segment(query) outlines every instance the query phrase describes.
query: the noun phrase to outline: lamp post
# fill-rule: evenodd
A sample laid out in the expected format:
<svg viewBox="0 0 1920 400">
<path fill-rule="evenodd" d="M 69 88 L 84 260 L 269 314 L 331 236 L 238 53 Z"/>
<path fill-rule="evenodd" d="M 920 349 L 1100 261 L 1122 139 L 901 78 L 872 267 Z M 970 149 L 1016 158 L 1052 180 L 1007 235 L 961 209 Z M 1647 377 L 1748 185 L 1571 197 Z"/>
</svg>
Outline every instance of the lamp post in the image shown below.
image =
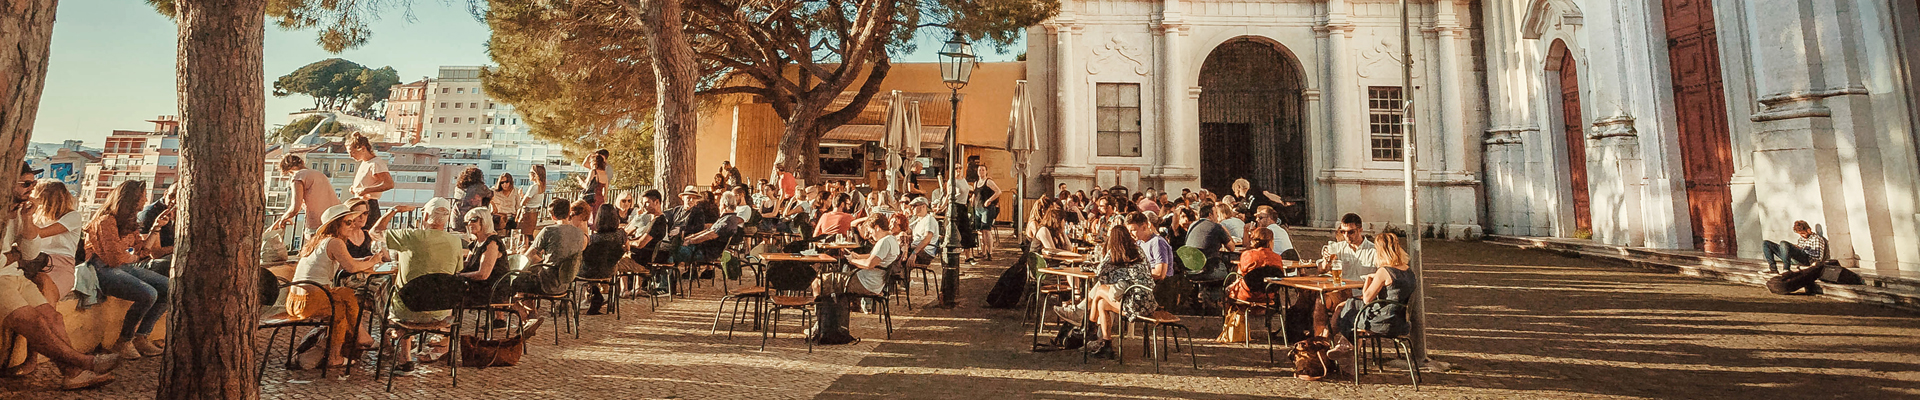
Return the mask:
<svg viewBox="0 0 1920 400">
<path fill-rule="evenodd" d="M 951 121 L 945 138 L 947 154 L 947 171 L 944 184 L 949 204 L 947 210 L 947 225 L 943 246 L 943 272 L 940 289 L 940 303 L 944 308 L 957 305 L 955 299 L 959 275 L 958 271 L 959 257 L 959 224 L 968 222 L 963 212 L 965 205 L 954 201 L 960 197 L 957 191 L 962 189 L 954 185 L 958 171 L 959 145 L 957 139 L 958 113 L 959 103 L 958 90 L 966 86 L 974 66 L 975 56 L 971 45 L 962 39 L 962 35 L 956 34 L 943 45 L 939 54 L 939 63 L 943 81 L 952 90 L 951 101 Z"/>
</svg>

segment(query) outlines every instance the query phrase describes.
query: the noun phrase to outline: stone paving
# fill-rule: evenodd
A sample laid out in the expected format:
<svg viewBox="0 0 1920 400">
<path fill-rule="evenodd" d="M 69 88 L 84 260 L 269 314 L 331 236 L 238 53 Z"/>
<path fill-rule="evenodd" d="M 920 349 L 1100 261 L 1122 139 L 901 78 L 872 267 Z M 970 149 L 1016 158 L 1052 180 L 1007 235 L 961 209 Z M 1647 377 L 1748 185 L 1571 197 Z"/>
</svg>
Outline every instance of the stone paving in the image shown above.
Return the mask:
<svg viewBox="0 0 1920 400">
<path fill-rule="evenodd" d="M 419 374 L 397 378 L 389 394 L 365 366 L 344 379 L 320 379 L 318 373 L 268 366 L 262 392 L 264 398 L 932 398 L 1718 398 L 1920 398 L 1920 314 L 1803 296 L 1772 296 L 1760 288 L 1648 272 L 1602 261 L 1478 243 L 1429 242 L 1426 247 L 1433 358 L 1453 364 L 1453 371 L 1425 373 L 1418 392 L 1409 386 L 1405 371 L 1368 374 L 1357 387 L 1348 379 L 1306 383 L 1267 363 L 1264 345 L 1216 344 L 1219 317 L 1186 317 L 1199 341 L 1197 371 L 1184 353 L 1174 353 L 1156 375 L 1135 341 L 1125 342 L 1126 364 L 1097 359 L 1085 364 L 1074 352 L 1028 352 L 1030 326 L 1021 324 L 1019 310 L 980 309 L 981 299 L 1011 254 L 963 270 L 961 307 L 952 310 L 922 308 L 929 297 L 915 290 L 914 310 L 897 303 L 895 339 L 886 341 L 876 316 L 854 314 L 856 345 L 819 346 L 809 355 L 792 321 L 784 324 L 785 335 L 760 352 L 758 335 L 709 335 L 718 289 L 707 287 L 648 312 L 645 300 L 628 300 L 625 318 L 586 316 L 580 339 L 567 335 L 554 347 L 551 328 L 542 328 L 519 367 L 460 370 L 461 386 L 452 388 L 444 366 L 423 367 Z M 25 379 L 0 380 L 0 399 L 119 399 L 152 397 L 159 361 L 140 359 L 114 372 L 121 380 L 103 388 L 76 392 L 48 391 L 56 382 L 51 367 Z M 1295 236 L 1301 249 L 1317 249 L 1322 238 Z"/>
</svg>

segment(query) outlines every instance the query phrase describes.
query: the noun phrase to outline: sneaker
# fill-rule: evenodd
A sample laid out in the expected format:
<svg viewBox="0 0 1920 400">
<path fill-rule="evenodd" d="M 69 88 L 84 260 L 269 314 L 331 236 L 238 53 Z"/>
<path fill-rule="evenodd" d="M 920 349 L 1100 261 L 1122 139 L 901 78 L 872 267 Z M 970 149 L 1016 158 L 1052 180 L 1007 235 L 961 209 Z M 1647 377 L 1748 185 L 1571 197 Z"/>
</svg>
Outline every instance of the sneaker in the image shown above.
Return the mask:
<svg viewBox="0 0 1920 400">
<path fill-rule="evenodd" d="M 164 350 L 148 339 L 148 335 L 135 336 L 131 341 L 133 348 L 143 356 L 147 357 L 158 356 L 164 353 Z"/>
<path fill-rule="evenodd" d="M 118 355 L 120 359 L 129 360 L 137 360 L 143 356 L 134 346 L 131 340 L 125 340 L 112 347 L 112 352 Z"/>
<path fill-rule="evenodd" d="M 79 373 L 66 379 L 62 384 L 62 390 L 75 390 L 91 388 L 106 384 L 114 379 L 112 376 L 88 370 L 84 370 Z"/>
</svg>

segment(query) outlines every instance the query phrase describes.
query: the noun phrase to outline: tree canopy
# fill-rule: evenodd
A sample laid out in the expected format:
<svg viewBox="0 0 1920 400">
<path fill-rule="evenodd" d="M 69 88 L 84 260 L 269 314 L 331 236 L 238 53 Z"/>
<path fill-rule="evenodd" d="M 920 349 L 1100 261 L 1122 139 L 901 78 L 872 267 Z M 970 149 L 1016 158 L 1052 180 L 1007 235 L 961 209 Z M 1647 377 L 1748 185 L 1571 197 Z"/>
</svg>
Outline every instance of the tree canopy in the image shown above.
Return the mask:
<svg viewBox="0 0 1920 400">
<path fill-rule="evenodd" d="M 768 104 L 787 123 L 780 147 L 779 167 L 808 179 L 818 173 L 817 146 L 822 134 L 855 118 L 878 91 L 890 67 L 890 54 L 911 51 L 913 39 L 922 28 L 936 26 L 999 46 L 1012 44 L 1023 29 L 1052 17 L 1059 9 L 1059 0 L 680 0 L 685 3 L 684 27 L 698 67 L 698 100 L 671 98 L 665 101 L 713 101 L 718 95 L 743 94 Z M 490 90 L 518 108 L 552 110 L 544 123 L 528 114 L 537 131 L 558 136 L 581 136 L 607 132 L 607 126 L 646 125 L 658 104 L 652 67 L 638 0 L 490 0 L 486 16 L 494 32 L 489 54 L 501 65 L 499 73 L 486 75 Z M 844 93 L 853 93 L 853 102 L 836 108 L 833 103 Z"/>
<path fill-rule="evenodd" d="M 390 67 L 371 69 L 341 58 L 331 58 L 311 63 L 274 80 L 272 94 L 277 97 L 284 97 L 295 94 L 307 95 L 313 98 L 317 109 L 353 110 L 366 114 L 372 113 L 375 105 L 387 99 L 391 87 L 399 83 L 397 71 Z"/>
<path fill-rule="evenodd" d="M 410 21 L 412 17 L 410 9 L 411 0 L 266 0 L 265 13 L 272 24 L 284 30 L 298 30 L 318 27 L 315 42 L 330 53 L 336 53 L 365 44 L 372 33 L 368 24 L 389 8 L 399 8 L 402 16 Z M 158 12 L 170 18 L 175 18 L 175 0 L 145 0 Z"/>
</svg>

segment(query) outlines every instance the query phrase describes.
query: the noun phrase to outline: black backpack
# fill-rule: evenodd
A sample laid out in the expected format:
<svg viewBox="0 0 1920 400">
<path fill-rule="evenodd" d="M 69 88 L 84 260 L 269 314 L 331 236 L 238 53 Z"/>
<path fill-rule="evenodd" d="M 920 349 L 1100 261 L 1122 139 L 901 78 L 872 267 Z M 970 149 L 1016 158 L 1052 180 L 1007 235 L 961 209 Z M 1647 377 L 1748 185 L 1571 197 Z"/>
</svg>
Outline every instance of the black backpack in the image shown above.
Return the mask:
<svg viewBox="0 0 1920 400">
<path fill-rule="evenodd" d="M 1013 266 L 1006 269 L 986 296 L 986 307 L 1001 309 L 1016 307 L 1029 284 L 1029 260 L 1032 256 L 1018 258 Z"/>
<path fill-rule="evenodd" d="M 856 343 L 860 340 L 851 335 L 848 326 L 850 311 L 847 305 L 836 293 L 817 299 L 815 304 L 816 312 L 815 324 L 811 339 L 821 345 L 835 345 Z"/>
</svg>

